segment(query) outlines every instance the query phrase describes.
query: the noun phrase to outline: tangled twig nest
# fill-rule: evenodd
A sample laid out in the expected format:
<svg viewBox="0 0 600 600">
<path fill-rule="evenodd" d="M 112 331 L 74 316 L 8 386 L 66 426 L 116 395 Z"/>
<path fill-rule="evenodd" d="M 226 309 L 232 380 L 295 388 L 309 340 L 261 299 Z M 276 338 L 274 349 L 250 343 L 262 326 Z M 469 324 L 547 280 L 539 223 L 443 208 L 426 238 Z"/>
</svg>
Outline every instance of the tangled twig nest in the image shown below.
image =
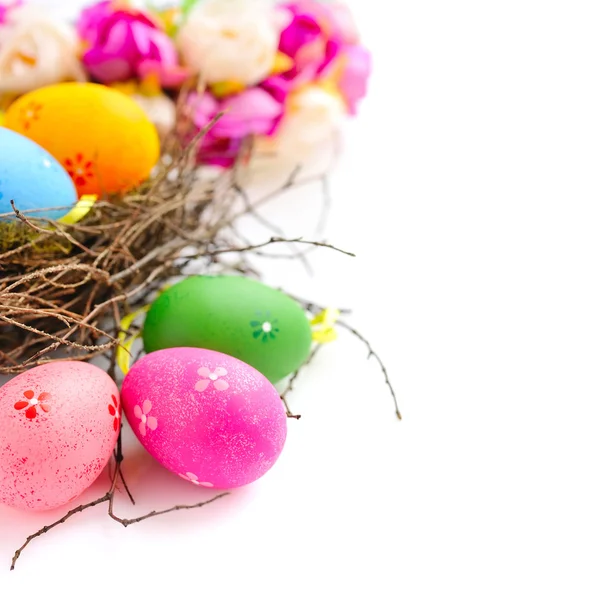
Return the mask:
<svg viewBox="0 0 600 600">
<path fill-rule="evenodd" d="M 153 176 L 137 190 L 122 197 L 101 198 L 82 221 L 70 225 L 36 216 L 35 211 L 22 211 L 13 203 L 14 213 L 0 215 L 0 373 L 15 373 L 51 360 L 87 360 L 117 347 L 120 317 L 163 285 L 168 278 L 179 275 L 190 262 L 203 258 L 215 263 L 223 253 L 254 251 L 268 244 L 283 242 L 298 242 L 333 247 L 323 242 L 310 242 L 272 237 L 264 243 L 243 247 L 231 240 L 229 227 L 240 213 L 238 200 L 246 201 L 245 191 L 237 182 L 238 171 L 251 150 L 249 145 L 234 169 L 218 176 L 200 178 L 194 160 L 193 143 L 184 149 L 172 143 Z M 282 188 L 294 186 L 295 172 Z M 242 212 L 253 210 L 247 202 Z"/>
</svg>

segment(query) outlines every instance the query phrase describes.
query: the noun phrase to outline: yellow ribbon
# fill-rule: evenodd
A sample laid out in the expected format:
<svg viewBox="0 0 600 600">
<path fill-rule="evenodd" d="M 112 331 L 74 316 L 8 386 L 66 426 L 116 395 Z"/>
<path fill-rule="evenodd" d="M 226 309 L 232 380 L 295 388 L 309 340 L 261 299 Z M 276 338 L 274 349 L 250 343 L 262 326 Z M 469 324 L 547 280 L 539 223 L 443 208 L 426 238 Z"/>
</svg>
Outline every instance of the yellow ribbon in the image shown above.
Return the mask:
<svg viewBox="0 0 600 600">
<path fill-rule="evenodd" d="M 71 210 L 57 221 L 66 224 L 75 224 L 88 214 L 94 204 L 97 200 L 97 195 L 83 195 Z"/>
<path fill-rule="evenodd" d="M 147 304 L 139 309 L 124 316 L 121 320 L 119 326 L 119 331 L 118 336 L 119 344 L 116 351 L 116 361 L 123 374 L 126 375 L 130 369 L 131 351 L 134 342 L 142 336 L 142 331 L 128 337 L 127 332 L 136 318 L 150 310 L 151 304 Z M 161 288 L 160 293 L 168 289 L 171 285 L 166 285 Z"/>
<path fill-rule="evenodd" d="M 326 308 L 313 318 L 310 323 L 312 327 L 312 337 L 313 341 L 322 344 L 331 342 L 337 339 L 337 331 L 335 328 L 335 324 L 339 318 L 340 314 L 340 310 L 333 308 Z"/>
<path fill-rule="evenodd" d="M 136 311 L 130 313 L 122 318 L 119 327 L 120 330 L 118 335 L 119 345 L 116 351 L 116 361 L 123 374 L 126 375 L 130 369 L 131 349 L 135 340 L 141 337 L 141 331 L 135 334 L 127 337 L 127 332 L 131 326 L 132 322 L 140 315 L 148 311 L 151 305 L 148 304 Z"/>
</svg>

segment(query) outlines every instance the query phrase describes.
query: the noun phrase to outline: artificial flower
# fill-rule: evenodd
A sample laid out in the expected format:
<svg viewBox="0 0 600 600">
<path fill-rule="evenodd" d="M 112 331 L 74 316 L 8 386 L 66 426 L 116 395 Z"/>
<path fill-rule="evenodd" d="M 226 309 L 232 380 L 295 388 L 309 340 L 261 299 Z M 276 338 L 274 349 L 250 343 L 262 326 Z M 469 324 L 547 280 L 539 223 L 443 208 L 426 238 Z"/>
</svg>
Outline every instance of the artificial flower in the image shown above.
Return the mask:
<svg viewBox="0 0 600 600">
<path fill-rule="evenodd" d="M 136 101 L 139 106 L 143 109 L 149 119 L 155 126 L 160 137 L 164 138 L 174 130 L 176 121 L 176 107 L 174 102 L 171 98 L 164 94 L 158 85 L 150 78 L 141 82 L 131 81 L 120 83 L 115 83 L 109 86 L 124 93 Z"/>
<path fill-rule="evenodd" d="M 357 45 L 345 47 L 342 55 L 339 59 L 341 63 L 339 73 L 337 77 L 337 84 L 344 99 L 351 115 L 356 115 L 358 102 L 367 94 L 367 84 L 371 71 L 371 55 L 363 46 Z"/>
<path fill-rule="evenodd" d="M 16 7 L 4 13 L 5 22 L 0 27 L 0 94 L 18 95 L 48 85 L 69 80 L 85 81 L 85 75 L 77 57 L 78 46 L 76 33 L 68 24 L 55 20 L 36 7 Z"/>
<path fill-rule="evenodd" d="M 323 76 L 338 55 L 343 42 L 341 34 L 335 24 L 334 18 L 327 5 L 323 5 L 313 0 L 302 0 L 282 5 L 282 10 L 287 11 L 289 24 L 283 29 L 280 37 L 279 50 L 293 60 L 293 67 L 280 76 L 295 87 L 303 85 Z"/>
<path fill-rule="evenodd" d="M 291 94 L 288 98 L 285 114 L 275 134 L 270 136 L 263 136 L 257 140 L 256 149 L 258 153 L 270 155 L 275 154 L 284 161 L 301 163 L 316 149 L 321 145 L 331 140 L 341 124 L 346 113 L 345 101 L 339 92 L 332 84 L 310 84 Z"/>
<path fill-rule="evenodd" d="M 131 96 L 142 108 L 151 122 L 155 125 L 160 138 L 163 139 L 174 130 L 176 119 L 176 106 L 172 99 L 164 94 L 150 95 L 140 93 L 136 93 Z"/>
<path fill-rule="evenodd" d="M 20 0 L 14 0 L 7 2 L 0 2 L 0 26 L 8 20 L 8 15 L 10 11 L 22 5 L 24 1 Z"/>
<path fill-rule="evenodd" d="M 284 107 L 282 102 L 264 89 L 255 87 L 220 101 L 208 92 L 201 95 L 191 94 L 188 104 L 191 110 L 193 122 L 198 132 L 206 127 L 219 113 L 223 113 L 206 134 L 199 149 L 199 160 L 208 164 L 230 167 L 235 160 L 244 140 L 250 136 L 272 134 L 283 114 Z"/>
<path fill-rule="evenodd" d="M 177 41 L 185 63 L 209 85 L 224 82 L 238 87 L 234 91 L 257 84 L 270 74 L 276 62 L 280 31 L 279 12 L 270 4 L 256 0 L 206 0 L 196 5 L 179 31 Z"/>
<path fill-rule="evenodd" d="M 173 43 L 161 26 L 160 22 L 154 19 L 146 12 L 132 8 L 122 1 L 105 0 L 89 7 L 83 11 L 77 24 L 78 33 L 87 47 L 82 59 L 85 67 L 94 78 L 104 84 L 133 79 L 142 80 L 149 76 L 156 76 L 163 87 L 178 87 L 187 78 L 187 71 L 179 64 L 177 52 Z"/>
<path fill-rule="evenodd" d="M 357 45 L 360 40 L 359 32 L 351 10 L 345 2 L 333 2 L 327 5 L 328 17 L 335 28 L 343 43 L 349 45 Z"/>
</svg>

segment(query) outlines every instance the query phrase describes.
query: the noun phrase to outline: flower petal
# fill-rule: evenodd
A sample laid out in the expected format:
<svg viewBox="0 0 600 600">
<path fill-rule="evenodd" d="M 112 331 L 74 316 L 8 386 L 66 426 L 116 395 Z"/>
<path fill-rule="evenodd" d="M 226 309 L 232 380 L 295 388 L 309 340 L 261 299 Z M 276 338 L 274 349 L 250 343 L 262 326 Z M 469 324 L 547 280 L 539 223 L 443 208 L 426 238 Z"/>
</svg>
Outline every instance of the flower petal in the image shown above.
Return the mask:
<svg viewBox="0 0 600 600">
<path fill-rule="evenodd" d="M 116 410 L 114 406 L 113 405 L 109 405 L 108 408 L 108 410 L 111 416 L 115 416 L 116 414 Z"/>
<path fill-rule="evenodd" d="M 141 419 L 143 414 L 141 409 L 137 404 L 134 408 L 134 414 L 136 418 Z"/>
<path fill-rule="evenodd" d="M 147 427 L 152 431 L 156 430 L 158 425 L 156 417 L 150 416 L 147 420 Z"/>
<path fill-rule="evenodd" d="M 30 406 L 27 410 L 25 414 L 26 417 L 31 420 L 32 419 L 34 419 L 37 415 L 36 407 L 34 406 Z"/>
<path fill-rule="evenodd" d="M 211 375 L 211 370 L 206 367 L 205 366 L 198 369 L 197 374 L 202 377 L 207 378 Z"/>
<path fill-rule="evenodd" d="M 204 380 L 199 380 L 195 385 L 195 390 L 199 392 L 202 392 L 206 390 L 210 383 L 210 379 L 202 379 Z"/>
<path fill-rule="evenodd" d="M 17 401 L 19 402 L 15 403 L 14 408 L 17 410 L 21 410 L 25 408 L 29 405 L 29 402 L 27 401 Z"/>
<path fill-rule="evenodd" d="M 139 431 L 141 435 L 145 437 L 147 432 L 146 428 L 146 424 L 142 422 L 140 422 L 139 425 Z"/>
<path fill-rule="evenodd" d="M 51 411 L 51 407 L 50 405 L 45 403 L 38 404 L 42 410 L 47 413 Z"/>
<path fill-rule="evenodd" d="M 34 393 L 32 390 L 27 390 L 22 394 L 29 400 L 33 398 L 35 394 Z"/>
<path fill-rule="evenodd" d="M 227 371 L 225 368 L 221 367 L 217 367 L 214 371 L 214 374 L 218 376 L 218 377 L 222 377 L 226 375 L 227 375 Z"/>
<path fill-rule="evenodd" d="M 40 403 L 43 402 L 50 400 L 50 394 L 46 392 L 43 392 L 39 394 L 38 399 Z"/>
<path fill-rule="evenodd" d="M 143 404 L 143 413 L 147 415 L 151 410 L 152 409 L 152 405 L 151 401 L 147 400 L 145 400 Z"/>
<path fill-rule="evenodd" d="M 214 381 L 214 386 L 216 390 L 222 391 L 226 390 L 230 387 L 229 386 L 228 382 L 222 379 L 221 379 Z"/>
</svg>

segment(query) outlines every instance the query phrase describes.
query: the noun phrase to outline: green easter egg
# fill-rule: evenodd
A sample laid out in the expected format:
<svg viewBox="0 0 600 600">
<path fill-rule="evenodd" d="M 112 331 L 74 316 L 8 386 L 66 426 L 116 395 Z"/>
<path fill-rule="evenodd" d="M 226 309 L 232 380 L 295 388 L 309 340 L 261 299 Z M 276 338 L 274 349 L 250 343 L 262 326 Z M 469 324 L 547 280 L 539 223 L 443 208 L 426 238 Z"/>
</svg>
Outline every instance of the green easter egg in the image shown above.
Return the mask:
<svg viewBox="0 0 600 600">
<path fill-rule="evenodd" d="M 239 359 L 254 367 L 274 383 L 297 370 L 307 358 L 310 352 L 312 338 L 310 324 L 302 308 L 293 300 L 284 294 L 257 281 L 239 276 L 192 276 L 178 283 L 161 294 L 153 303 L 146 317 L 143 332 L 144 347 L 146 352 L 175 347 L 198 347 L 222 352 Z"/>
</svg>

